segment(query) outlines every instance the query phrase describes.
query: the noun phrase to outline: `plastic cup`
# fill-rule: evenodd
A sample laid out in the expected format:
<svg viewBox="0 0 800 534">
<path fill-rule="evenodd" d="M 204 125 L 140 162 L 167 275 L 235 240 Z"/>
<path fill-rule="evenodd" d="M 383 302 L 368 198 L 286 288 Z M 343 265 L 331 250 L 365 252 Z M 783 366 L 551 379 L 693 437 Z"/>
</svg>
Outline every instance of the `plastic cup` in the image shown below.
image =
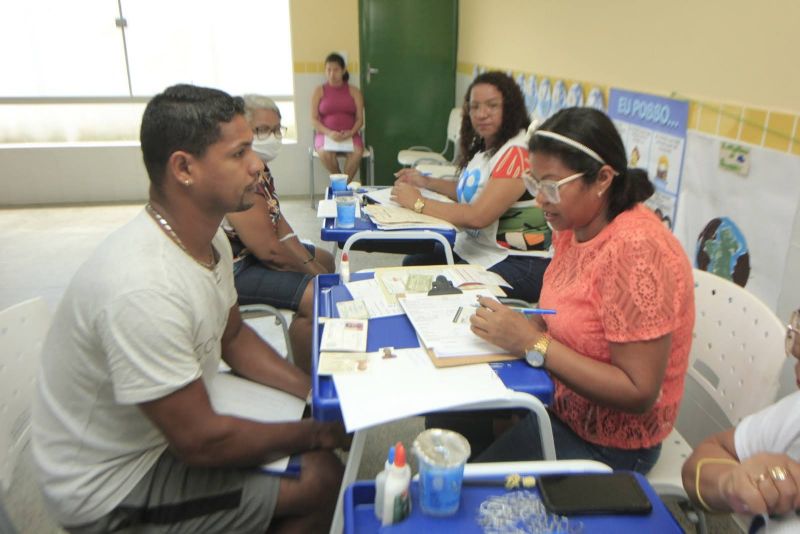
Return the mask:
<svg viewBox="0 0 800 534">
<path fill-rule="evenodd" d="M 353 228 L 355 225 L 356 198 L 352 193 L 349 195 L 337 195 L 335 199 L 337 211 L 336 223 L 336 227 L 341 228 Z"/>
<path fill-rule="evenodd" d="M 418 459 L 419 467 L 420 507 L 424 514 L 439 517 L 450 516 L 458 512 L 465 463 L 471 452 L 469 443 L 462 435 L 452 431 L 434 428 L 426 430 L 418 435 L 413 444 L 413 449 Z"/>
<path fill-rule="evenodd" d="M 347 186 L 348 174 L 330 174 L 330 186 L 332 191 L 347 191 Z"/>
</svg>

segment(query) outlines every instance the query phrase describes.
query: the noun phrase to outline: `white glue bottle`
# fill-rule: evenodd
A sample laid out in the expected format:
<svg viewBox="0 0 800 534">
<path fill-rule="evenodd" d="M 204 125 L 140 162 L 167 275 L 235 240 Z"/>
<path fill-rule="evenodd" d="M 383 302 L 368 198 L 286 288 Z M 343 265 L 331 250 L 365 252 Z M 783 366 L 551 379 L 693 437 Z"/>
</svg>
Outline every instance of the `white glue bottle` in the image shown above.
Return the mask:
<svg viewBox="0 0 800 534">
<path fill-rule="evenodd" d="M 342 283 L 346 283 L 350 281 L 350 275 L 349 260 L 348 253 L 343 253 L 341 257 L 340 266 L 340 277 Z"/>
<path fill-rule="evenodd" d="M 390 467 L 386 478 L 383 497 L 383 506 L 382 525 L 387 526 L 404 520 L 410 513 L 410 502 L 409 487 L 411 476 L 410 468 L 406 462 L 405 450 L 402 443 L 398 443 L 395 447 L 395 463 Z"/>
<path fill-rule="evenodd" d="M 394 463 L 395 451 L 395 446 L 390 446 L 386 462 L 383 470 L 377 474 L 375 481 L 375 489 L 376 489 L 374 505 L 374 511 L 377 519 L 382 520 L 385 483 L 388 472 Z"/>
</svg>

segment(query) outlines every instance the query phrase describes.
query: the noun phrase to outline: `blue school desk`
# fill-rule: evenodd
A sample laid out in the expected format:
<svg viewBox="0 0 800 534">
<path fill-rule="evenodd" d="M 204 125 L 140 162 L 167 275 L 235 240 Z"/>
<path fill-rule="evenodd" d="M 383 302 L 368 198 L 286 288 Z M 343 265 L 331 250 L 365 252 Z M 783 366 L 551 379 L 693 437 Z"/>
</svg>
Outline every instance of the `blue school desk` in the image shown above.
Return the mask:
<svg viewBox="0 0 800 534">
<path fill-rule="evenodd" d="M 407 230 L 393 230 L 389 231 L 379 230 L 375 224 L 362 212 L 362 216 L 355 218 L 355 226 L 351 228 L 337 228 L 335 218 L 325 218 L 322 225 L 320 237 L 322 241 L 333 242 L 335 247 L 343 247 L 348 240 L 355 236 L 355 240 L 351 242 L 367 239 L 375 241 L 367 250 L 372 251 L 391 251 L 392 248 L 396 248 L 404 242 L 417 242 L 420 238 L 420 231 L 431 235 L 426 239 L 434 239 L 440 242 L 446 241 L 452 247 L 455 242 L 456 231 L 452 230 L 420 228 L 413 230 L 414 234 L 409 234 Z M 334 198 L 332 192 L 329 187 L 326 191 L 326 199 Z"/>
<path fill-rule="evenodd" d="M 507 399 L 459 407 L 458 410 L 469 410 L 523 408 L 534 412 L 539 422 L 545 460 L 555 460 L 555 450 L 549 417 L 544 407 L 552 402 L 554 386 L 549 376 L 544 370 L 532 368 L 522 360 L 490 364 L 507 387 L 513 391 Z M 339 274 L 324 274 L 314 277 L 314 322 L 312 346 L 312 413 L 315 419 L 325 421 L 341 421 L 342 417 L 338 396 L 331 376 L 318 376 L 316 371 L 319 359 L 319 348 L 323 325 L 319 322 L 320 317 L 338 317 L 336 302 L 353 300 L 345 286 L 340 284 Z M 405 315 L 370 319 L 368 328 L 367 351 L 374 351 L 386 346 L 397 348 L 412 348 L 420 346 L 413 327 Z M 331 532 L 341 532 L 343 518 L 342 514 L 345 490 L 355 479 L 360 463 L 366 436 L 366 431 L 357 431 L 354 435 L 350 450 Z M 374 273 L 354 273 L 351 278 L 355 280 L 371 278 Z"/>
<path fill-rule="evenodd" d="M 340 284 L 339 274 L 326 274 L 315 277 L 314 282 L 315 301 L 314 306 L 314 323 L 312 347 L 313 369 L 313 415 L 316 420 L 333 421 L 342 419 L 338 398 L 332 378 L 328 376 L 317 376 L 316 371 L 319 355 L 319 345 L 323 326 L 319 321 L 319 317 L 338 317 L 336 302 L 353 300 L 345 286 Z M 546 405 L 551 403 L 554 389 L 553 382 L 544 370 L 531 368 L 523 359 L 506 362 L 501 362 L 490 364 L 507 387 L 515 391 L 533 395 Z M 405 315 L 400 315 L 369 320 L 367 351 L 377 351 L 380 347 L 390 346 L 397 348 L 412 348 L 420 346 L 413 327 Z M 371 278 L 373 273 L 353 273 L 352 280 Z"/>
<path fill-rule="evenodd" d="M 503 487 L 498 485 L 482 485 L 475 483 L 463 486 L 460 507 L 455 515 L 447 518 L 438 518 L 426 516 L 420 511 L 419 502 L 418 485 L 416 481 L 411 482 L 412 509 L 410 516 L 404 521 L 388 527 L 382 527 L 374 514 L 374 506 L 375 488 L 374 481 L 359 481 L 347 488 L 344 505 L 344 533 L 349 534 L 360 534 L 384 532 L 415 534 L 421 532 L 457 532 L 461 534 L 481 534 L 483 530 L 476 520 L 480 504 L 489 497 L 507 493 Z M 653 506 L 652 512 L 646 515 L 570 515 L 568 521 L 583 524 L 583 533 L 616 534 L 629 532 L 638 534 L 649 533 L 683 533 L 682 529 L 643 475 L 633 473 Z M 528 471 L 524 474 L 537 474 Z"/>
</svg>

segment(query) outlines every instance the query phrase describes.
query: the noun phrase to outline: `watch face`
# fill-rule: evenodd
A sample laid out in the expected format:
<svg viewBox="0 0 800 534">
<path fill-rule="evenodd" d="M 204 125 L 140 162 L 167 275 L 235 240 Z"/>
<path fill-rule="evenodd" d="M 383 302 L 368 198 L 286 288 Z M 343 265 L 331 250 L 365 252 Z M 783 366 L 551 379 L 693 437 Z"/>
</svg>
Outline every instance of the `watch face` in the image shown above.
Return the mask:
<svg viewBox="0 0 800 534">
<path fill-rule="evenodd" d="M 534 350 L 530 350 L 526 352 L 525 360 L 526 358 L 527 363 L 533 367 L 538 368 L 542 367 L 544 363 L 544 356 L 541 352 Z"/>
</svg>

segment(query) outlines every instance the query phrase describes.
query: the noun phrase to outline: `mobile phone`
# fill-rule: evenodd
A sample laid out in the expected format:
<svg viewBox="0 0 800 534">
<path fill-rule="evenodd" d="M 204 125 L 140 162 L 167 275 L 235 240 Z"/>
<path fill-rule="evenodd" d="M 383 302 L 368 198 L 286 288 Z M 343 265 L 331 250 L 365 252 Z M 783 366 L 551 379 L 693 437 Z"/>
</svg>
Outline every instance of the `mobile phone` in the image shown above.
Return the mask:
<svg viewBox="0 0 800 534">
<path fill-rule="evenodd" d="M 584 473 L 539 475 L 537 483 L 544 505 L 550 512 L 561 515 L 581 514 L 649 514 L 652 510 L 652 504 L 634 475 L 628 472 L 616 472 L 614 473 Z"/>
</svg>

